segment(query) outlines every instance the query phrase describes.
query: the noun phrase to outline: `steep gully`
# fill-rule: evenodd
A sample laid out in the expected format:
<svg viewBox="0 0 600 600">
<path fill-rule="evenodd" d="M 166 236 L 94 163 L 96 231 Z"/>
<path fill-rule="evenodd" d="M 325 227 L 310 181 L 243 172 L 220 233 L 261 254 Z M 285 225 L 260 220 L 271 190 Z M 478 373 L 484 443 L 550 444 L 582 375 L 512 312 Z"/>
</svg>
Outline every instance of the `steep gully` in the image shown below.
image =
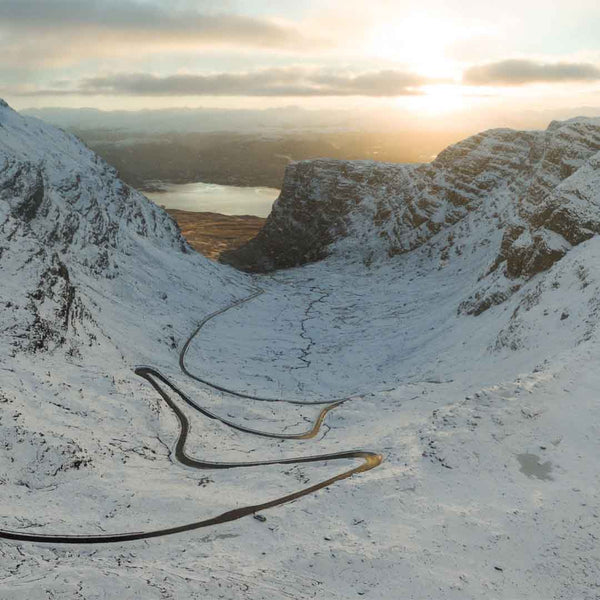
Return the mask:
<svg viewBox="0 0 600 600">
<path fill-rule="evenodd" d="M 172 527 L 142 532 L 132 532 L 96 535 L 39 534 L 5 530 L 0 530 L 0 538 L 25 542 L 65 544 L 97 544 L 125 542 L 159 537 L 198 529 L 232 521 L 257 512 L 293 501 L 356 474 L 370 470 L 380 465 L 383 459 L 382 455 L 374 452 L 359 450 L 273 460 L 245 462 L 214 462 L 196 459 L 186 454 L 185 447 L 190 428 L 190 422 L 172 395 L 178 396 L 180 400 L 210 419 L 217 420 L 227 426 L 239 431 L 263 437 L 282 439 L 311 439 L 317 435 L 327 413 L 349 399 L 345 398 L 331 402 L 315 401 L 284 400 L 254 396 L 232 390 L 206 380 L 190 372 L 185 363 L 185 357 L 192 342 L 207 322 L 225 312 L 252 300 L 264 292 L 260 290 L 209 315 L 202 320 L 187 340 L 180 354 L 179 363 L 181 370 L 189 377 L 213 389 L 241 398 L 269 402 L 285 402 L 293 404 L 327 404 L 320 413 L 311 429 L 297 434 L 272 433 L 249 428 L 219 416 L 200 406 L 157 370 L 148 366 L 136 367 L 135 373 L 149 382 L 178 418 L 180 431 L 175 445 L 174 456 L 182 465 L 196 469 L 231 469 L 273 465 L 296 464 L 355 459 L 363 461 L 357 466 L 310 486 L 270 501 L 227 511 L 209 519 Z"/>
</svg>

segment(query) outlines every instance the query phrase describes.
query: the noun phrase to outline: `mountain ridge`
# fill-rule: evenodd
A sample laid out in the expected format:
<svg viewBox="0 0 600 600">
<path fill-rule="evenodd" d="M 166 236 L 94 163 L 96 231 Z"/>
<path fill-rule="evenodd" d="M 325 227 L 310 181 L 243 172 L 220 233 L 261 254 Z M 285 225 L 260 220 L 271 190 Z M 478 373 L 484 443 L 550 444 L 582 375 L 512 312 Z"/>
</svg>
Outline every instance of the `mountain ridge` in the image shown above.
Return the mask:
<svg viewBox="0 0 600 600">
<path fill-rule="evenodd" d="M 193 251 L 182 236 L 178 226 L 166 212 L 120 180 L 117 171 L 97 156 L 75 137 L 35 119 L 22 117 L 4 102 L 0 107 L 0 251 L 5 291 L 2 295 L 10 309 L 3 311 L 8 330 L 13 332 L 13 348 L 47 349 L 55 345 L 66 345 L 71 333 L 78 347 L 99 336 L 92 314 L 98 308 L 86 296 L 90 278 L 99 286 L 121 293 L 123 279 L 142 280 L 151 288 L 151 279 L 164 280 L 168 273 L 167 263 L 194 265 L 210 274 L 215 268 Z M 89 329 L 85 342 L 77 333 L 77 326 Z M 142 274 L 138 262 L 148 262 Z M 165 267 L 165 273 L 159 270 L 160 263 Z"/>
<path fill-rule="evenodd" d="M 506 279 L 505 288 L 510 289 L 509 280 L 525 280 L 548 268 L 570 249 L 600 231 L 600 200 L 597 190 L 600 155 L 600 119 L 579 117 L 563 122 L 552 122 L 545 131 L 517 131 L 505 128 L 488 130 L 448 147 L 430 164 L 408 165 L 322 159 L 294 163 L 288 167 L 281 194 L 263 229 L 255 239 L 238 249 L 224 254 L 221 261 L 249 271 L 261 272 L 296 266 L 335 255 L 369 263 L 409 252 L 444 235 L 458 237 L 461 222 L 470 212 L 504 230 L 502 239 L 496 243 L 496 253 L 481 279 L 486 279 L 499 269 Z M 474 301 L 471 311 L 477 313 L 493 303 L 494 292 L 489 292 L 481 302 Z"/>
</svg>

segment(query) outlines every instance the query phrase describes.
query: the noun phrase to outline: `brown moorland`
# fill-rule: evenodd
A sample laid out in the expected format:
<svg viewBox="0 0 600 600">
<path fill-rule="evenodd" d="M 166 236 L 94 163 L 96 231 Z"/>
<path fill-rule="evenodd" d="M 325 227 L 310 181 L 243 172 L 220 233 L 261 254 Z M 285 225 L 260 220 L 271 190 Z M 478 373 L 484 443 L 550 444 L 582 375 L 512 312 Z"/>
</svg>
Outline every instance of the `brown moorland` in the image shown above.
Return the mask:
<svg viewBox="0 0 600 600">
<path fill-rule="evenodd" d="M 234 216 L 208 212 L 195 212 L 172 209 L 167 209 L 167 211 L 179 225 L 183 235 L 193 248 L 212 260 L 217 260 L 222 252 L 238 248 L 257 235 L 267 219 L 248 215 Z"/>
</svg>

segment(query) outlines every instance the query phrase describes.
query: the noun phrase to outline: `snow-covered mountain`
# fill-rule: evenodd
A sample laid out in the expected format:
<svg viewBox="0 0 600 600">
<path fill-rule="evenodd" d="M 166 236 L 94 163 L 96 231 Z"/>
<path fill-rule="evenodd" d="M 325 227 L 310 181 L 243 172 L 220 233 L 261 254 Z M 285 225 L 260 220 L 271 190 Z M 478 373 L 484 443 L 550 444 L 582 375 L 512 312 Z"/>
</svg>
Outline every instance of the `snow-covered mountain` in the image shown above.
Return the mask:
<svg viewBox="0 0 600 600">
<path fill-rule="evenodd" d="M 165 212 L 119 180 L 117 172 L 74 137 L 34 119 L 21 117 L 3 102 L 0 109 L 0 208 L 2 288 L 0 292 L 4 305 L 1 317 L 5 338 L 14 353 L 19 350 L 47 350 L 65 344 L 76 354 L 79 346 L 100 344 L 100 307 L 94 293 L 110 298 L 115 303 L 125 299 L 134 310 L 144 311 L 146 306 L 158 306 L 166 301 L 165 292 L 178 289 L 168 281 L 186 279 L 189 269 L 196 268 L 203 274 L 196 283 L 210 296 L 207 287 L 217 288 L 215 302 L 227 298 L 227 286 L 222 280 L 241 281 L 232 273 L 218 268 L 192 251 L 182 237 L 176 224 Z"/>
<path fill-rule="evenodd" d="M 282 192 L 262 232 L 245 246 L 227 254 L 225 261 L 251 271 L 263 271 L 300 265 L 331 255 L 339 255 L 368 263 L 405 253 L 428 244 L 442 261 L 458 251 L 474 252 L 484 239 L 490 244 L 489 262 L 481 272 L 482 284 L 464 309 L 476 313 L 505 298 L 531 276 L 547 269 L 570 249 L 600 231 L 600 119 L 577 118 L 564 122 L 552 122 L 546 131 L 518 131 L 499 129 L 483 132 L 446 149 L 429 165 L 404 165 L 326 160 L 307 161 L 293 164 L 287 170 Z M 443 249 L 438 242 L 442 236 L 446 239 Z"/>
<path fill-rule="evenodd" d="M 304 431 L 321 407 L 238 398 L 187 378 L 179 368 L 179 352 L 201 319 L 262 287 L 265 293 L 210 320 L 190 345 L 185 364 L 197 377 L 250 395 L 301 402 L 351 397 L 328 415 L 317 439 L 294 441 L 249 436 L 182 405 L 191 425 L 187 453 L 211 461 L 272 460 L 365 448 L 384 454 L 382 466 L 252 518 L 153 540 L 87 547 L 0 540 L 0 598 L 281 598 L 554 598 L 595 598 L 600 570 L 598 555 L 600 378 L 597 368 L 600 294 L 599 178 L 600 122 L 586 119 L 552 124 L 546 132 L 489 131 L 447 149 L 431 165 L 390 165 L 319 160 L 292 165 L 266 231 L 236 259 L 255 269 L 321 260 L 299 268 L 253 277 L 194 254 L 166 213 L 118 180 L 117 173 L 76 139 L 35 119 L 23 118 L 3 104 L 0 114 L 0 529 L 32 533 L 101 534 L 176 526 L 277 498 L 340 473 L 337 461 L 200 472 L 176 461 L 177 420 L 156 391 L 132 372 L 136 364 L 155 366 L 201 407 L 246 427 L 289 434 Z"/>
</svg>

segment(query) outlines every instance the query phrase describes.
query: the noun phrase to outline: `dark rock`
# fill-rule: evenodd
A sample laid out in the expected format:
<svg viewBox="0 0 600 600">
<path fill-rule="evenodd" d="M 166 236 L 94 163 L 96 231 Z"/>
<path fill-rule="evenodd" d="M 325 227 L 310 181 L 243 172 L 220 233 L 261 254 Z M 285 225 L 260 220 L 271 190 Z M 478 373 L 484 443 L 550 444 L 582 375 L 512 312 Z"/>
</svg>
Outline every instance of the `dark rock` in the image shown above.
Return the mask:
<svg viewBox="0 0 600 600">
<path fill-rule="evenodd" d="M 13 211 L 16 216 L 22 218 L 24 222 L 29 222 L 35 218 L 44 199 L 44 186 L 42 177 L 40 173 L 38 173 L 35 185 L 25 198 Z"/>
</svg>

